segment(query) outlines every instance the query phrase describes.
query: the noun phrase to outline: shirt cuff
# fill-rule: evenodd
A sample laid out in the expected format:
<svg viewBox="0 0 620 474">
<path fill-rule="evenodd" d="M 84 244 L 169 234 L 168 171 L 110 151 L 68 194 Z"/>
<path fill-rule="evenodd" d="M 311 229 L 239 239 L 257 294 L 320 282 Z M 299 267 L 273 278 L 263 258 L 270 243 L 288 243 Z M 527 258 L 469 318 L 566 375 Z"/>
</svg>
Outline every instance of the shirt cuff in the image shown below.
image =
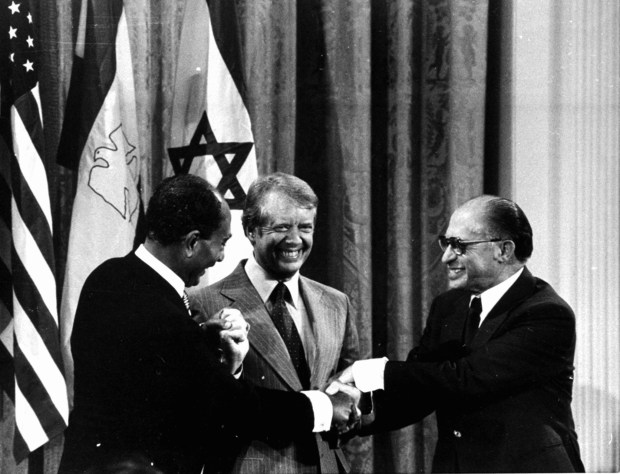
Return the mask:
<svg viewBox="0 0 620 474">
<path fill-rule="evenodd" d="M 367 392 L 384 389 L 384 376 L 385 366 L 388 360 L 387 357 L 364 360 L 353 362 L 352 370 L 355 386 L 362 392 Z"/>
<path fill-rule="evenodd" d="M 314 415 L 314 427 L 313 432 L 318 432 L 329 431 L 331 427 L 333 412 L 332 404 L 328 396 L 323 392 L 316 390 L 311 391 L 301 391 L 301 393 L 308 397 L 311 403 Z"/>
</svg>

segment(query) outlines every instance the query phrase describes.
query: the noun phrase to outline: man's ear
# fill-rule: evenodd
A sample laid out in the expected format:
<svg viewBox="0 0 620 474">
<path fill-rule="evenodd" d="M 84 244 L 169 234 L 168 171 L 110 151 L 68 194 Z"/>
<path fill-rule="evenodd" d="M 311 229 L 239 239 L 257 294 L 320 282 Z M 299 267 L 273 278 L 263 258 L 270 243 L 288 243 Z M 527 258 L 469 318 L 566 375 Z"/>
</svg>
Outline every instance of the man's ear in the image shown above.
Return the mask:
<svg viewBox="0 0 620 474">
<path fill-rule="evenodd" d="M 201 233 L 197 230 L 193 230 L 186 234 L 182 241 L 183 251 L 186 258 L 191 258 L 194 254 L 196 250 L 195 248 L 200 238 Z"/>
<path fill-rule="evenodd" d="M 512 261 L 514 257 L 515 247 L 515 243 L 511 240 L 506 240 L 499 242 L 498 248 L 499 248 L 498 260 L 501 263 L 506 263 Z"/>
<path fill-rule="evenodd" d="M 255 243 L 255 230 L 250 230 L 249 228 L 245 228 L 244 231 L 247 238 L 248 238 L 252 245 L 256 244 Z"/>
</svg>

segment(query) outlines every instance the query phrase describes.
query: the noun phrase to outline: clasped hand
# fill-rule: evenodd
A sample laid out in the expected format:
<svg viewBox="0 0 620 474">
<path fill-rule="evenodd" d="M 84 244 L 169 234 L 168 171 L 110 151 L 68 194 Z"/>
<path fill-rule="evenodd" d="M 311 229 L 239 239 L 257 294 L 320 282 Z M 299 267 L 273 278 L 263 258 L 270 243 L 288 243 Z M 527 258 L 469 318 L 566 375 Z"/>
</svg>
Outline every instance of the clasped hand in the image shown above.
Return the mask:
<svg viewBox="0 0 620 474">
<path fill-rule="evenodd" d="M 333 408 L 332 428 L 336 430 L 341 435 L 348 432 L 352 429 L 360 426 L 361 422 L 361 412 L 358 405 L 361 397 L 361 393 L 358 389 L 351 385 L 344 384 L 336 380 L 327 385 L 325 392 L 330 398 Z"/>
<path fill-rule="evenodd" d="M 237 372 L 243 361 L 249 349 L 248 333 L 250 326 L 237 309 L 229 308 L 224 308 L 207 320 L 200 323 L 200 327 L 206 334 L 210 343 L 218 348 L 221 356 L 221 362 L 226 365 L 233 374 Z M 332 427 L 339 434 L 343 434 L 361 425 L 361 412 L 358 405 L 361 397 L 361 392 L 353 386 L 339 380 L 345 380 L 349 382 L 348 377 L 343 377 L 343 371 L 328 383 L 325 393 L 329 396 L 333 408 Z"/>
<path fill-rule="evenodd" d="M 234 374 L 238 371 L 249 349 L 248 333 L 251 326 L 245 320 L 239 310 L 232 308 L 223 308 L 214 315 L 207 321 L 200 323 L 200 326 L 206 334 L 210 343 L 216 346 L 220 355 L 220 361 Z"/>
</svg>

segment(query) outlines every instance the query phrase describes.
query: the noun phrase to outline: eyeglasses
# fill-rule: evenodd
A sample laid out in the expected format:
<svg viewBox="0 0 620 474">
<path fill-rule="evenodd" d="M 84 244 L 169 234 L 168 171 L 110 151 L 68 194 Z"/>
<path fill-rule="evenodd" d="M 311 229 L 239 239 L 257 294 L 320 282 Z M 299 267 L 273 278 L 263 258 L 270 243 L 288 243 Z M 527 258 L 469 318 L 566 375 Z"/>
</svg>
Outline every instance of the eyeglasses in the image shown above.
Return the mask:
<svg viewBox="0 0 620 474">
<path fill-rule="evenodd" d="M 467 247 L 474 244 L 492 242 L 496 242 L 504 240 L 497 238 L 485 240 L 474 240 L 466 241 L 459 238 L 453 237 L 447 237 L 444 235 L 438 236 L 438 243 L 443 253 L 449 246 L 455 254 L 459 256 L 465 254 Z"/>
</svg>

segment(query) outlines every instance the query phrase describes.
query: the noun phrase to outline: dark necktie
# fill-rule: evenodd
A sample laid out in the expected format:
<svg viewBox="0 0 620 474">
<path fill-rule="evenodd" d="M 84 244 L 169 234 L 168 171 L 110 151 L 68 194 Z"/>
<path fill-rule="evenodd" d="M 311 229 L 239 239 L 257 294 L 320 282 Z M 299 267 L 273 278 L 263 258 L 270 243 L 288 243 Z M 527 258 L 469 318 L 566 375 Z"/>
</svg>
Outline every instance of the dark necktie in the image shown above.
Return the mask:
<svg viewBox="0 0 620 474">
<path fill-rule="evenodd" d="M 182 296 L 183 302 L 187 310 L 190 317 L 192 316 L 192 312 L 191 314 L 189 299 L 187 293 L 184 291 Z"/>
<path fill-rule="evenodd" d="M 470 304 L 464 330 L 463 343 L 469 346 L 478 329 L 480 322 L 480 315 L 482 310 L 481 301 L 481 297 L 475 297 L 471 300 Z"/>
<path fill-rule="evenodd" d="M 272 305 L 271 317 L 287 348 L 294 366 L 297 372 L 303 388 L 308 390 L 310 383 L 310 374 L 301 339 L 294 322 L 286 306 L 286 297 L 288 290 L 284 283 L 279 282 L 272 293 L 270 297 Z"/>
</svg>

